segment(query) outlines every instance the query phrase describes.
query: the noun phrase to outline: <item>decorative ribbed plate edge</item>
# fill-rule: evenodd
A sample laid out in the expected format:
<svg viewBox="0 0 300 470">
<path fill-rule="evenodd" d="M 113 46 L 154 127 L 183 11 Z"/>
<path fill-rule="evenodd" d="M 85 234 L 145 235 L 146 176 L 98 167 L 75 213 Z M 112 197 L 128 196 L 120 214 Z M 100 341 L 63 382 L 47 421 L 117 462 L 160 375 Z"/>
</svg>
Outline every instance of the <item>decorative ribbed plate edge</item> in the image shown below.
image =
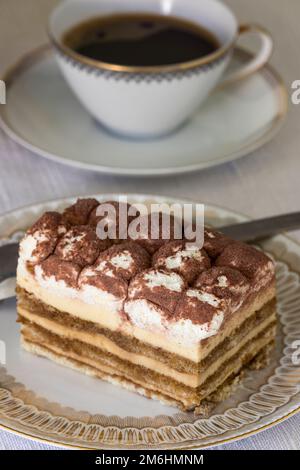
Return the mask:
<svg viewBox="0 0 300 470">
<path fill-rule="evenodd" d="M 125 418 L 128 425 L 124 426 L 124 418 L 112 417 L 104 417 L 101 424 L 101 415 L 97 415 L 96 422 L 92 419 L 83 421 L 43 410 L 14 396 L 4 385 L 8 377 L 6 371 L 0 371 L 0 424 L 37 438 L 80 447 L 95 448 L 103 447 L 162 448 L 183 447 L 187 445 L 200 445 L 210 439 L 218 440 L 222 435 L 242 435 L 250 425 L 257 423 L 257 429 L 262 418 L 273 415 L 278 412 L 276 418 L 280 418 L 280 412 L 300 391 L 300 365 L 293 364 L 292 358 L 295 352 L 293 345 L 300 337 L 300 276 L 288 264 L 278 259 L 277 252 L 272 250 L 269 242 L 269 251 L 276 259 L 276 268 L 279 320 L 281 325 L 283 346 L 278 366 L 265 384 L 247 400 L 221 414 L 213 415 L 207 418 L 200 418 L 192 422 L 185 421 L 166 425 L 163 421 L 170 423 L 170 417 L 159 416 L 156 423 L 149 427 L 149 418 L 143 417 L 139 419 L 139 426 L 129 425 L 131 420 L 133 425 L 137 418 Z M 8 237 L 17 230 L 23 229 L 35 219 L 37 215 L 45 210 L 58 209 L 74 201 L 70 199 L 37 205 L 6 215 L 6 222 L 0 225 L 0 232 Z M 223 223 L 241 219 L 221 209 L 211 208 L 208 211 L 209 217 Z M 138 196 L 130 195 L 131 201 L 145 201 L 166 202 L 167 198 L 147 196 Z M 111 199 L 112 195 L 95 195 L 99 199 L 106 200 Z M 280 242 L 281 255 L 283 255 L 283 246 Z M 295 403 L 289 412 L 297 408 Z M 6 233 L 1 228 L 12 231 Z M 179 201 L 173 199 L 169 202 Z"/>
</svg>

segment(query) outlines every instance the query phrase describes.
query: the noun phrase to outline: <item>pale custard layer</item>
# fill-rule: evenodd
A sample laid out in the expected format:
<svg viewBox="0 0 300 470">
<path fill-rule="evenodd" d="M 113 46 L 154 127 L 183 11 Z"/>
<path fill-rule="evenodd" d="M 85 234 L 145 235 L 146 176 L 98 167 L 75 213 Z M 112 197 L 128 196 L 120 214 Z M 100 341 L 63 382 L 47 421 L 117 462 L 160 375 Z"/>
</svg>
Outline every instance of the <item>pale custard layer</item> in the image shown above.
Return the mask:
<svg viewBox="0 0 300 470">
<path fill-rule="evenodd" d="M 272 341 L 274 334 L 271 327 L 265 334 L 249 343 L 242 349 L 241 354 L 236 355 L 232 361 L 226 363 L 214 377 L 202 388 L 200 394 L 196 387 L 194 391 L 183 386 L 174 386 L 174 383 L 162 382 L 151 379 L 150 375 L 147 381 L 137 375 L 133 377 L 132 373 L 129 374 L 111 364 L 96 361 L 91 358 L 80 355 L 72 351 L 65 352 L 58 344 L 45 346 L 37 342 L 34 334 L 32 335 L 30 329 L 24 330 L 21 335 L 23 347 L 27 350 L 54 360 L 64 365 L 76 368 L 90 375 L 95 375 L 108 380 L 112 379 L 123 386 L 128 382 L 142 388 L 141 392 L 137 389 L 139 393 L 149 390 L 161 394 L 165 395 L 180 402 L 186 409 L 193 408 L 206 398 L 225 382 L 233 374 L 237 374 L 241 369 L 246 361 L 248 362 L 253 358 L 267 345 Z"/>
<path fill-rule="evenodd" d="M 156 348 L 161 348 L 171 353 L 181 356 L 194 362 L 199 362 L 205 358 L 211 351 L 237 328 L 256 311 L 260 310 L 264 304 L 273 299 L 275 295 L 275 286 L 272 284 L 260 293 L 255 293 L 255 300 L 249 302 L 229 317 L 223 327 L 218 334 L 204 341 L 189 347 L 181 345 L 177 343 L 169 337 L 160 333 L 142 329 L 135 326 L 127 320 L 116 310 L 114 311 L 108 303 L 98 304 L 87 304 L 78 299 L 67 297 L 58 296 L 49 290 L 40 286 L 33 276 L 23 276 L 18 272 L 17 282 L 19 286 L 35 296 L 39 300 L 49 306 L 83 320 L 92 322 L 102 327 L 115 331 L 119 331 L 126 335 L 133 337 Z"/>
<path fill-rule="evenodd" d="M 48 319 L 31 313 L 19 305 L 19 314 L 26 319 L 35 324 L 57 335 L 70 340 L 78 340 L 89 345 L 95 346 L 101 350 L 112 354 L 123 360 L 136 364 L 173 379 L 190 387 L 197 387 L 206 381 L 208 377 L 214 374 L 222 364 L 232 357 L 250 340 L 254 338 L 276 320 L 275 312 L 254 328 L 234 347 L 229 350 L 218 359 L 213 362 L 205 371 L 200 374 L 189 374 L 181 373 L 172 368 L 168 365 L 157 360 L 140 354 L 129 352 L 120 347 L 108 338 L 103 335 L 98 334 L 93 334 L 63 326 L 54 321 Z"/>
</svg>

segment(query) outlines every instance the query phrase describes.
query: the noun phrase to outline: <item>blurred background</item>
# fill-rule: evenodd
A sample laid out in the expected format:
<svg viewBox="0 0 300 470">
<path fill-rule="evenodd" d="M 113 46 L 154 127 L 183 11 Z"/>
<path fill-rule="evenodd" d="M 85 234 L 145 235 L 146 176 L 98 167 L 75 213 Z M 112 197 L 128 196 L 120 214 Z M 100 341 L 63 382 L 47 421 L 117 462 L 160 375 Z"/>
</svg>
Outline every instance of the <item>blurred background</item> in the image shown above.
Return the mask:
<svg viewBox="0 0 300 470">
<path fill-rule="evenodd" d="M 222 206 L 245 213 L 256 218 L 299 210 L 300 192 L 299 176 L 300 172 L 300 106 L 293 105 L 289 97 L 290 107 L 286 123 L 274 140 L 253 154 L 234 162 L 193 174 L 168 177 L 137 178 L 102 175 L 63 166 L 43 159 L 14 144 L 0 129 L 0 213 L 28 204 L 59 197 L 100 192 L 139 192 L 189 198 Z M 282 76 L 291 97 L 291 85 L 294 80 L 300 80 L 300 57 L 299 53 L 300 35 L 299 23 L 300 13 L 300 0 L 226 0 L 225 2 L 233 9 L 241 23 L 248 22 L 259 23 L 267 28 L 273 35 L 275 47 L 271 63 Z M 56 0 L 0 0 L 0 74 L 25 53 L 47 41 L 46 29 L 47 19 L 51 10 L 60 1 Z M 299 449 L 299 417 L 294 417 L 275 428 L 241 442 L 228 445 L 226 448 L 237 449 Z M 43 448 L 38 443 L 34 444 L 21 439 L 17 442 L 6 433 L 1 433 L 0 448 Z M 294 234 L 300 242 L 300 231 Z M 253 47 L 251 40 L 247 45 Z M 30 120 L 30 108 L 27 116 Z"/>
<path fill-rule="evenodd" d="M 19 147 L 10 141 L 1 131 L 0 148 L 0 157 L 1 165 L 5 165 L 5 178 L 1 178 L 0 213 L 18 206 L 51 198 L 91 192 L 122 191 L 153 193 L 187 197 L 222 205 L 247 213 L 255 218 L 299 209 L 299 178 L 300 164 L 299 153 L 300 139 L 299 128 L 300 106 L 291 105 L 287 121 L 284 128 L 274 140 L 254 154 L 238 161 L 190 175 L 162 178 L 151 178 L 141 179 L 116 177 L 83 172 L 46 161 Z M 268 28 L 273 35 L 276 47 L 271 62 L 282 76 L 291 94 L 291 82 L 300 78 L 299 33 L 300 4 L 299 0 L 230 0 L 226 0 L 236 13 L 241 22 L 257 22 Z M 47 19 L 51 9 L 59 2 L 55 0 L 0 0 L 0 73 L 20 56 L 35 47 L 47 41 L 46 28 Z M 29 178 L 33 171 L 40 176 L 38 187 L 33 188 Z M 18 166 L 22 164 L 22 175 Z"/>
</svg>

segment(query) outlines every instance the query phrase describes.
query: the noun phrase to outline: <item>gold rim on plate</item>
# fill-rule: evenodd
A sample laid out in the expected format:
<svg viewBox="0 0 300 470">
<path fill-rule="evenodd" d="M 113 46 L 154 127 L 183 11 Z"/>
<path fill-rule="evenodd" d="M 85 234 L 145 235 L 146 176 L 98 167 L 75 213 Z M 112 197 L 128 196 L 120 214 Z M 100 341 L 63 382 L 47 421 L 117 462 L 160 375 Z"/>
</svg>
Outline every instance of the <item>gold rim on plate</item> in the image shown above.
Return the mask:
<svg viewBox="0 0 300 470">
<path fill-rule="evenodd" d="M 191 438 L 181 442 L 171 442 L 159 443 L 157 447 L 161 448 L 180 449 L 188 449 L 205 448 L 223 444 L 241 439 L 255 434 L 271 427 L 298 413 L 300 409 L 297 392 L 296 394 L 292 394 L 286 403 L 276 405 L 273 410 L 260 416 L 252 422 L 244 422 L 243 427 L 249 425 L 253 428 L 240 433 L 238 427 L 227 430 L 232 433 L 232 436 L 222 438 L 225 432 L 220 432 L 220 438 L 215 435 L 216 439 L 208 434 L 206 439 L 198 437 L 194 443 Z M 58 208 L 58 204 L 73 203 L 72 198 L 67 198 L 35 205 L 30 205 L 25 208 L 9 212 L 5 215 L 0 217 L 0 223 L 2 221 L 2 229 L 6 236 L 9 236 L 9 226 L 14 231 L 19 228 L 25 228 L 21 224 L 30 218 L 35 218 L 40 211 Z M 1 427 L 6 430 L 17 433 L 23 436 L 53 445 L 82 449 L 90 449 L 96 447 L 92 445 L 96 442 L 91 440 L 91 448 L 86 440 L 81 446 L 73 435 L 61 435 L 57 441 L 54 434 L 46 438 L 40 435 L 44 432 L 42 428 L 36 429 L 36 435 L 21 428 L 29 424 L 20 422 L 16 428 L 11 427 L 7 421 L 14 418 L 9 417 L 2 419 Z M 266 242 L 265 249 L 268 249 L 268 243 L 272 244 L 274 252 L 280 253 L 285 242 L 285 253 L 282 253 L 282 259 L 279 254 L 278 264 L 283 266 L 286 265 L 289 269 L 288 274 L 292 270 L 297 271 L 297 286 L 300 287 L 299 276 L 299 265 L 300 255 L 299 244 L 288 237 L 279 236 L 271 242 Z M 208 215 L 214 219 L 224 222 L 229 217 L 235 217 L 237 221 L 242 219 L 240 214 L 213 206 L 208 206 Z M 139 201 L 142 196 L 144 201 L 158 200 L 170 202 L 186 202 L 185 200 L 147 195 L 128 195 L 128 199 Z M 134 442 L 125 446 L 123 442 L 118 445 L 119 441 L 111 442 L 103 442 L 99 441 L 99 445 L 103 448 L 137 448 Z M 273 413 L 277 414 L 271 422 L 265 424 L 259 425 L 259 420 L 270 419 L 269 415 Z M 106 200 L 111 199 L 113 195 L 93 195 L 96 197 Z M 153 443 L 148 446 L 149 448 L 157 448 Z M 292 380 L 288 383 L 291 387 L 294 382 Z M 284 356 L 280 348 L 280 358 Z M 73 443 L 66 442 L 67 439 L 73 440 Z M 52 415 L 53 418 L 58 418 L 60 415 Z M 298 368 L 294 375 L 298 375 Z M 287 331 L 284 337 L 288 337 Z M 139 448 L 147 448 L 147 446 L 143 446 Z M 250 394 L 257 394 L 257 391 Z M 211 442 L 206 441 L 211 438 Z M 294 268 L 297 264 L 298 269 Z M 271 372 L 271 378 L 274 372 Z M 176 429 L 175 423 L 173 428 Z M 23 213 L 23 217 L 19 216 Z M 7 229 L 5 233 L 5 225 Z M 285 261 L 280 262 L 281 259 Z M 287 279 L 282 277 L 283 280 Z"/>
<path fill-rule="evenodd" d="M 226 444 L 230 442 L 236 442 L 257 434 L 264 431 L 269 429 L 281 423 L 294 416 L 300 412 L 300 406 L 294 410 L 283 417 L 279 418 L 271 423 L 262 426 L 252 431 L 246 432 L 237 436 L 218 441 L 213 442 L 206 446 L 196 445 L 187 446 L 187 447 L 172 448 L 172 450 L 181 450 L 202 449 L 214 447 L 220 445 Z M 4 431 L 9 432 L 18 436 L 42 443 L 65 448 L 69 448 L 79 450 L 95 450 L 94 448 L 82 447 L 64 443 L 57 443 L 53 441 L 48 440 L 44 438 L 34 436 L 27 433 L 18 431 L 12 428 L 10 428 L 0 423 L 0 428 Z"/>
</svg>

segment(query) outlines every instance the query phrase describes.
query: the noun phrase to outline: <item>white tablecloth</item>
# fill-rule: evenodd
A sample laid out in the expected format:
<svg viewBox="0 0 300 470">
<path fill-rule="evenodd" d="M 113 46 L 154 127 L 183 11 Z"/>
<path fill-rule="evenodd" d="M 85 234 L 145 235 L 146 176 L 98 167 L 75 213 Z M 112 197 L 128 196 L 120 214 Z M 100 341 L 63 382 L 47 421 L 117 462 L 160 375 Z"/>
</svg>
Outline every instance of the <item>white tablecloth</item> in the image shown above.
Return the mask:
<svg viewBox="0 0 300 470">
<path fill-rule="evenodd" d="M 112 177 L 81 171 L 46 161 L 23 149 L 9 140 L 4 134 L 0 131 L 0 213 L 27 204 L 54 198 L 72 195 L 82 195 L 95 192 L 133 192 L 162 194 L 171 196 L 192 198 L 199 201 L 222 205 L 255 217 L 261 217 L 300 209 L 300 186 L 299 182 L 300 166 L 299 150 L 300 140 L 300 106 L 291 105 L 287 122 L 280 134 L 270 143 L 258 151 L 238 161 L 209 170 L 186 176 L 141 179 Z M 289 88 L 293 80 L 300 79 L 300 59 L 298 49 L 300 34 L 298 21 L 300 17 L 300 0 L 227 0 L 243 22 L 255 21 L 265 25 L 273 34 L 275 42 L 275 52 L 271 62 L 280 72 Z M 45 23 L 49 12 L 57 0 L 0 0 L 0 72 L 23 53 L 45 41 Z M 267 431 L 239 442 L 221 446 L 222 449 L 300 449 L 300 414 Z M 27 440 L 0 430 L 0 449 L 46 449 L 50 446 Z M 294 234 L 300 241 L 300 231 Z"/>
</svg>

